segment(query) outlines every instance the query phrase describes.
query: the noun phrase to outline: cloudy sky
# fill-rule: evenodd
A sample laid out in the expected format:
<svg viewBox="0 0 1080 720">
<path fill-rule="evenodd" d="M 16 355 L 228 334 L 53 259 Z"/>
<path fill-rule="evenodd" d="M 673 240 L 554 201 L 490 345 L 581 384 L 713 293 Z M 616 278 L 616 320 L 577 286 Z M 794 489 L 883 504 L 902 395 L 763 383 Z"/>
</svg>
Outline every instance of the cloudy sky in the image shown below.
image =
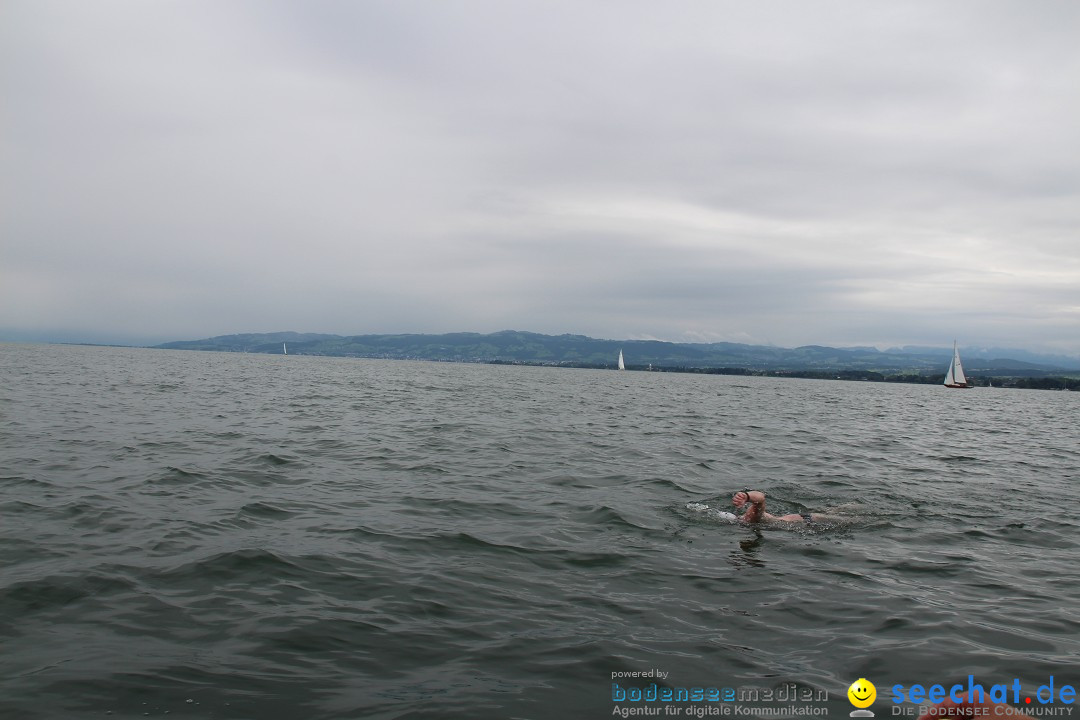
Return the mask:
<svg viewBox="0 0 1080 720">
<path fill-rule="evenodd" d="M 641 2 L 634 0 L 83 1 L 5 0 L 0 18 L 0 337 L 57 336 L 142 342 L 281 330 L 341 333 L 525 330 L 616 338 L 838 345 L 993 345 L 1080 355 L 1080 7 L 1070 0 L 884 2 L 783 0 Z"/>
</svg>

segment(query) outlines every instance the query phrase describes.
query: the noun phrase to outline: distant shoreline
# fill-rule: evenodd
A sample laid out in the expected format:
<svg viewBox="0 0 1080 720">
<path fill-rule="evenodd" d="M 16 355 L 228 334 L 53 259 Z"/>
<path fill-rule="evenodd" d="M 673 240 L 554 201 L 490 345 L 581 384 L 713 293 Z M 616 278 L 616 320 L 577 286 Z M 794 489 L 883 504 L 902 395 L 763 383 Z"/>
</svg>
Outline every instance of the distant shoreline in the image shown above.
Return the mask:
<svg viewBox="0 0 1080 720">
<path fill-rule="evenodd" d="M 945 375 L 882 374 L 874 372 L 841 370 L 799 371 L 761 371 L 738 368 L 643 367 L 627 366 L 626 372 L 652 372 L 783 378 L 896 383 L 931 385 L 942 385 Z M 973 388 L 1034 389 L 1080 391 L 1080 378 L 1050 376 L 1037 378 L 981 376 L 974 377 L 969 374 L 968 379 L 973 382 Z M 616 370 L 614 365 L 548 365 L 541 363 L 489 361 L 483 364 L 502 365 L 515 365 L 541 367 L 560 367 L 582 369 L 599 369 Z"/>
<path fill-rule="evenodd" d="M 843 368 L 793 369 L 763 369 L 732 367 L 702 367 L 671 365 L 644 365 L 628 364 L 625 372 L 650 372 L 784 378 L 937 385 L 943 384 L 944 373 L 884 372 Z M 576 369 L 617 370 L 615 363 L 592 363 L 588 362 L 491 359 L 473 359 L 408 356 L 389 357 L 382 355 L 310 353 L 298 349 L 289 352 L 288 357 L 332 357 L 457 363 Z M 1030 389 L 1080 391 L 1080 372 L 1057 375 L 1041 374 L 1037 376 L 993 374 L 967 371 L 968 378 L 975 388 Z M 143 346 L 79 342 L 59 342 L 55 343 L 24 343 L 82 347 L 101 347 L 157 350 L 162 349 L 197 350 L 212 352 L 263 354 L 282 354 L 279 350 L 274 353 L 256 350 L 197 348 L 164 348 L 160 346 Z"/>
<path fill-rule="evenodd" d="M 589 367 L 612 367 L 622 352 L 628 365 L 638 368 L 730 369 L 767 372 L 810 372 L 832 374 L 847 371 L 893 375 L 944 375 L 953 356 L 951 347 L 905 347 L 880 350 L 874 347 L 852 347 L 840 348 L 816 345 L 787 348 L 726 342 L 702 343 L 678 343 L 654 340 L 610 340 L 567 334 L 554 336 L 522 331 L 507 330 L 493 333 L 393 334 L 348 336 L 291 332 L 234 334 L 190 341 L 169 342 L 154 347 L 170 349 L 190 349 L 283 354 L 283 343 L 287 343 L 290 354 L 296 354 L 475 362 L 500 362 Z M 1080 358 L 1058 355 L 1041 355 L 1022 350 L 990 349 L 959 346 L 967 374 L 974 377 L 1039 377 L 1080 375 Z"/>
</svg>

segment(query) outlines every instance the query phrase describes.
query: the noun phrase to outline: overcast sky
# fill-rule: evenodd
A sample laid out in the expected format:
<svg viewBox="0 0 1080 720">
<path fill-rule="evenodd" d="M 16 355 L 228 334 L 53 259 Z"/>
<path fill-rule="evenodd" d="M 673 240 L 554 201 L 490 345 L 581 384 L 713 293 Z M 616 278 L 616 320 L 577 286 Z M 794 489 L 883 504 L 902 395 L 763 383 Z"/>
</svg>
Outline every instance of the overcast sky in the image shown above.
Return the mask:
<svg viewBox="0 0 1080 720">
<path fill-rule="evenodd" d="M 156 341 L 282 330 L 347 334 L 519 330 L 609 338 L 837 345 L 991 345 L 1080 354 L 1080 4 L 1069 0 L 891 2 L 784 0 L 638 2 L 633 0 L 158 1 L 6 0 L 0 10 L 0 335 L 68 332 L 90 340 Z"/>
</svg>

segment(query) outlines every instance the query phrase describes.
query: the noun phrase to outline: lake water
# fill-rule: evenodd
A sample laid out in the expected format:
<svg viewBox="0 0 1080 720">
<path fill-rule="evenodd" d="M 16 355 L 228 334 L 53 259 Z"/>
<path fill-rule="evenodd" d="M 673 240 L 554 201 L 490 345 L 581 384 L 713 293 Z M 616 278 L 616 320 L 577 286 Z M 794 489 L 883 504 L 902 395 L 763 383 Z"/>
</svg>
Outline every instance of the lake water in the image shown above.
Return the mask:
<svg viewBox="0 0 1080 720">
<path fill-rule="evenodd" d="M 661 671 L 660 686 L 814 691 L 820 713 L 848 717 L 847 686 L 863 676 L 878 686 L 877 717 L 889 716 L 892 685 L 1020 682 L 1028 694 L 1048 681 L 1080 685 L 1080 444 L 1075 393 L 736 377 L 60 346 L 0 345 L 0 717 L 341 718 L 606 718 L 622 706 L 612 694 L 658 681 L 612 674 Z M 834 511 L 848 516 L 845 526 L 759 530 L 721 523 L 685 508 L 691 501 L 729 508 L 731 493 L 746 486 L 767 491 L 771 512 Z M 724 702 L 670 703 L 669 716 L 690 717 Z"/>
</svg>

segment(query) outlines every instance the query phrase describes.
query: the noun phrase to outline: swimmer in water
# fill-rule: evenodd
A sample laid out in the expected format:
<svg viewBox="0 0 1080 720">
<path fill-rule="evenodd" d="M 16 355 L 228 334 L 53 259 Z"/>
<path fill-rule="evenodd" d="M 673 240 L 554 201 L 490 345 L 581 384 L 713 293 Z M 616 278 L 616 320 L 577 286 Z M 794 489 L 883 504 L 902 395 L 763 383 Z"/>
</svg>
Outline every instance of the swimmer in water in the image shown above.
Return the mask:
<svg viewBox="0 0 1080 720">
<path fill-rule="evenodd" d="M 815 513 L 793 514 L 779 516 L 768 513 L 765 509 L 765 493 L 760 491 L 752 491 L 748 489 L 734 493 L 733 504 L 738 508 L 746 507 L 745 511 L 739 518 L 739 522 L 744 523 L 833 523 L 841 520 L 843 518 Z"/>
</svg>

